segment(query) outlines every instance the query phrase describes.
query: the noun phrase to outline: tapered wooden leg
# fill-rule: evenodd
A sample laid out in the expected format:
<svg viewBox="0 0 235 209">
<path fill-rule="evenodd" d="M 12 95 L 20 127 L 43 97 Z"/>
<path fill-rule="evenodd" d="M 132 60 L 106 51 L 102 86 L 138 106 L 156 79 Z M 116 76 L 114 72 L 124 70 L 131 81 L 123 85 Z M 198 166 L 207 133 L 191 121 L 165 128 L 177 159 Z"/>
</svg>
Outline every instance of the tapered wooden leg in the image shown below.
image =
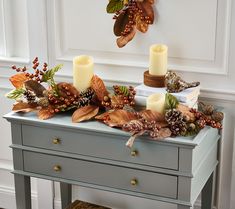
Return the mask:
<svg viewBox="0 0 235 209">
<path fill-rule="evenodd" d="M 72 188 L 71 184 L 63 183 L 61 181 L 60 185 L 61 195 L 61 199 L 62 209 L 65 209 L 70 203 L 71 205 L 72 195 Z"/>
<path fill-rule="evenodd" d="M 213 203 L 212 199 L 214 198 L 212 198 L 213 192 L 213 173 L 212 173 L 204 187 L 202 191 L 202 198 L 201 196 L 202 200 L 202 205 L 201 209 L 212 209 Z"/>
<path fill-rule="evenodd" d="M 15 183 L 15 187 L 16 203 L 16 208 L 19 209 L 31 209 L 31 190 L 30 181 L 30 177 L 22 175 L 16 174 L 14 174 Z"/>
<path fill-rule="evenodd" d="M 182 205 L 177 205 L 177 209 L 193 209 L 193 207 Z"/>
</svg>

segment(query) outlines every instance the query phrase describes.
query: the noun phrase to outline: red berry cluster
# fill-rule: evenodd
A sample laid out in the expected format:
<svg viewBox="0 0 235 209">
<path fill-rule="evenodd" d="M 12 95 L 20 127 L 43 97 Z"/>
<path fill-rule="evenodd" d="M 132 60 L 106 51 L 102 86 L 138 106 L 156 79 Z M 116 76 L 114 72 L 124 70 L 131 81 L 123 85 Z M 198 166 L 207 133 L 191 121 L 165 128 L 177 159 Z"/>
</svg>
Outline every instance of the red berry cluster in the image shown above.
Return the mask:
<svg viewBox="0 0 235 209">
<path fill-rule="evenodd" d="M 16 71 L 16 72 L 20 72 L 25 73 L 26 77 L 27 77 L 32 80 L 34 80 L 40 83 L 43 82 L 43 77 L 44 73 L 48 70 L 47 66 L 48 66 L 46 62 L 45 64 L 44 62 L 43 67 L 40 71 L 40 69 L 38 69 L 39 64 L 40 64 L 38 60 L 38 57 L 37 57 L 33 60 L 32 65 L 33 63 L 32 68 L 34 72 L 33 73 L 27 72 L 28 70 L 25 66 L 22 68 L 18 68 L 14 65 L 13 64 L 12 69 Z"/>
</svg>

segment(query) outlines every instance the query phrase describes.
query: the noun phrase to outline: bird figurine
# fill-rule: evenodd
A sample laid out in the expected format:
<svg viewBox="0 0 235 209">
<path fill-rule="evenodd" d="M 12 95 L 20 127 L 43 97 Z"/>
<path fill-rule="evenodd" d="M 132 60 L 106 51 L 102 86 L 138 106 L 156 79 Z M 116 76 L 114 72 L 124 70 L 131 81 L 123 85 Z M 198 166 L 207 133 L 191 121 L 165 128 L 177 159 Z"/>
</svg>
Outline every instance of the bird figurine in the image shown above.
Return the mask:
<svg viewBox="0 0 235 209">
<path fill-rule="evenodd" d="M 167 92 L 172 93 L 177 93 L 182 91 L 188 88 L 190 88 L 195 87 L 200 85 L 200 82 L 193 82 L 189 83 L 185 81 L 178 75 L 174 72 L 172 71 L 168 71 L 165 77 L 165 84 Z"/>
</svg>

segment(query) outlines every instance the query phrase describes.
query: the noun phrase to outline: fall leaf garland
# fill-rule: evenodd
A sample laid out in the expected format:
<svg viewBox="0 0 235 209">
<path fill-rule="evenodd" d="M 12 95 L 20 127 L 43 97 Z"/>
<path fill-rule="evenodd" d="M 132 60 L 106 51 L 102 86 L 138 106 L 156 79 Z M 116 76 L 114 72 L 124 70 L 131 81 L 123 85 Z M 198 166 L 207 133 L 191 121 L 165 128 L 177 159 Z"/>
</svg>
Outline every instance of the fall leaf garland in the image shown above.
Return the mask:
<svg viewBox="0 0 235 209">
<path fill-rule="evenodd" d="M 118 37 L 116 42 L 117 42 L 118 47 L 123 47 L 129 42 L 133 39 L 137 31 L 137 30 L 143 33 L 145 33 L 148 31 L 149 25 L 153 24 L 154 20 L 154 12 L 153 8 L 154 0 L 110 0 L 108 4 L 106 9 L 108 13 L 115 13 L 114 17 L 113 18 L 115 21 L 113 30 L 116 37 L 117 36 Z"/>
</svg>

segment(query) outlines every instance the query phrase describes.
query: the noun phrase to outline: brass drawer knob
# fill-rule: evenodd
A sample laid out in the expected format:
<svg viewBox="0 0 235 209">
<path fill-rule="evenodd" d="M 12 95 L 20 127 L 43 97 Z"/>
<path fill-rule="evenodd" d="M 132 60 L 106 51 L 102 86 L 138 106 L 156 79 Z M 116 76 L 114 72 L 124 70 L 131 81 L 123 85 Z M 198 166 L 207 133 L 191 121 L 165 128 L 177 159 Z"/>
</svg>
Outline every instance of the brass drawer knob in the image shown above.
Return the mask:
<svg viewBox="0 0 235 209">
<path fill-rule="evenodd" d="M 133 150 L 132 152 L 131 150 L 131 155 L 132 157 L 136 157 L 138 155 L 138 151 L 137 150 Z"/>
<path fill-rule="evenodd" d="M 131 183 L 132 186 L 136 186 L 138 184 L 138 180 L 135 178 L 133 179 L 132 179 L 130 183 Z"/>
<path fill-rule="evenodd" d="M 60 144 L 61 142 L 59 138 L 55 138 L 52 140 L 53 144 Z"/>
<path fill-rule="evenodd" d="M 56 164 L 53 168 L 53 170 L 57 172 L 61 171 L 61 166 L 57 165 Z"/>
</svg>

